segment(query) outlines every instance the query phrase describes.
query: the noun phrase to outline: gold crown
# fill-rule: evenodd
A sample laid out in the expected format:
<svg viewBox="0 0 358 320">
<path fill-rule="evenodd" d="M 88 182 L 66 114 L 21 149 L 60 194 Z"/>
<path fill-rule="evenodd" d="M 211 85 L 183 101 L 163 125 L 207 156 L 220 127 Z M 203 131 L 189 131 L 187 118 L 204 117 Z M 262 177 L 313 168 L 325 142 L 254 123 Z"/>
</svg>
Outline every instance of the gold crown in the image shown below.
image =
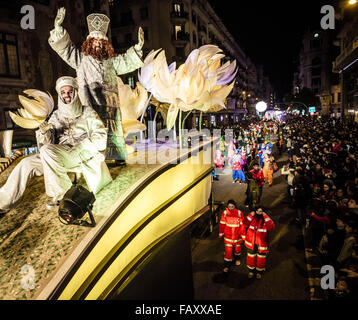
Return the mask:
<svg viewBox="0 0 358 320">
<path fill-rule="evenodd" d="M 106 36 L 110 20 L 106 15 L 97 13 L 94 13 L 87 16 L 87 21 L 89 32 L 89 34 L 87 38 L 92 37 L 92 38 L 96 38 L 108 40 L 107 36 Z"/>
</svg>

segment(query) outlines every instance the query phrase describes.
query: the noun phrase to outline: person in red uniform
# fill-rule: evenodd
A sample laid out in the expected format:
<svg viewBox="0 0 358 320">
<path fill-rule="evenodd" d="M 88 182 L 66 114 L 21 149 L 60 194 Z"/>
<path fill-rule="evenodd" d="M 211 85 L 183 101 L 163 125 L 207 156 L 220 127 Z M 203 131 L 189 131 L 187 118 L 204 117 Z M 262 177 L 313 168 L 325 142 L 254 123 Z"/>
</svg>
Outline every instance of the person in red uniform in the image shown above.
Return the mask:
<svg viewBox="0 0 358 320">
<path fill-rule="evenodd" d="M 245 243 L 247 250 L 247 266 L 249 270 L 248 278 L 252 278 L 254 275 L 256 269 L 256 278 L 261 279 L 262 275 L 265 270 L 266 266 L 266 258 L 269 251 L 269 232 L 274 230 L 275 225 L 271 218 L 266 214 L 261 206 L 257 206 L 256 211 L 252 211 L 244 220 L 244 224 L 246 228 Z"/>
<path fill-rule="evenodd" d="M 254 163 L 253 165 L 253 169 L 250 171 L 249 172 L 251 176 L 256 182 L 258 186 L 259 190 L 259 196 L 257 200 L 257 204 L 259 203 L 262 195 L 262 189 L 264 185 L 264 180 L 265 180 L 263 172 L 260 167 L 258 163 Z"/>
<path fill-rule="evenodd" d="M 234 200 L 229 200 L 226 208 L 223 212 L 221 218 L 219 226 L 219 238 L 224 238 L 225 249 L 224 260 L 224 267 L 223 271 L 228 273 L 229 267 L 233 261 L 233 250 L 234 248 L 235 262 L 236 266 L 241 264 L 241 248 L 243 241 L 242 235 L 245 231 L 244 220 L 244 215 L 241 211 L 236 208 L 236 204 Z"/>
</svg>

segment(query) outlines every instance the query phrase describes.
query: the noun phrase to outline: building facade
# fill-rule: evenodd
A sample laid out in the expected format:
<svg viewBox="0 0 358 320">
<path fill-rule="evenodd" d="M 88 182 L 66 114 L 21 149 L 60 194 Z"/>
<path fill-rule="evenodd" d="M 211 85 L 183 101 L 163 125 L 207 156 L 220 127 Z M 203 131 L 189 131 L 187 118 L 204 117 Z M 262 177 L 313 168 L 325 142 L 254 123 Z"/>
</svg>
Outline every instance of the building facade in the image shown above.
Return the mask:
<svg viewBox="0 0 358 320">
<path fill-rule="evenodd" d="M 341 19 L 341 27 L 338 36 L 338 45 L 340 49 L 340 53 L 333 63 L 333 70 L 339 77 L 341 92 L 341 108 L 343 117 L 348 117 L 358 122 L 358 3 L 349 7 L 341 7 L 339 18 Z"/>
<path fill-rule="evenodd" d="M 332 99 L 332 95 L 340 91 L 338 78 L 332 73 L 332 62 L 337 55 L 337 50 L 333 45 L 332 32 L 321 30 L 310 30 L 305 33 L 302 42 L 302 48 L 300 53 L 298 73 L 294 75 L 293 92 L 294 95 L 298 94 L 302 88 L 308 88 L 312 90 L 314 94 L 320 98 L 321 108 L 322 115 L 329 115 L 333 113 L 335 107 L 339 110 L 337 103 L 333 103 Z"/>
</svg>

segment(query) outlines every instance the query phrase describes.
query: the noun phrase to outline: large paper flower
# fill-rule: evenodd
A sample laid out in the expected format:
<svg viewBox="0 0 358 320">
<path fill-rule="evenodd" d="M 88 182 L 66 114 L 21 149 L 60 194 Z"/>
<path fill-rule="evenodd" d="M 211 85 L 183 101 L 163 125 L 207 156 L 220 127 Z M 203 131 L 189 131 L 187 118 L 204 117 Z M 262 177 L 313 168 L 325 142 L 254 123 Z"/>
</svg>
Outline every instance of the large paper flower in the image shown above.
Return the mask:
<svg viewBox="0 0 358 320">
<path fill-rule="evenodd" d="M 167 129 L 170 130 L 173 126 L 176 120 L 179 110 L 186 112 L 194 109 L 205 112 L 209 111 L 214 106 L 220 106 L 225 109 L 225 100 L 230 93 L 234 85 L 234 80 L 236 73 L 236 62 L 227 62 L 221 65 L 221 59 L 225 57 L 217 46 L 211 45 L 206 45 L 192 51 L 184 63 L 177 70 L 175 62 L 168 67 L 164 51 L 160 50 L 152 51 L 146 58 L 139 74 L 139 80 L 147 90 L 151 92 L 155 99 L 162 103 L 166 103 L 170 104 L 167 115 Z"/>
<path fill-rule="evenodd" d="M 119 105 L 121 112 L 122 124 L 123 132 L 125 137 L 130 133 L 140 132 L 146 130 L 146 126 L 144 124 L 137 120 L 141 115 L 143 111 L 147 106 L 148 94 L 145 88 L 138 81 L 136 88 L 132 90 L 130 86 L 123 83 L 121 79 L 117 76 L 118 91 Z"/>
<path fill-rule="evenodd" d="M 51 95 L 41 91 L 33 89 L 28 89 L 23 92 L 33 99 L 28 98 L 21 95 L 19 95 L 19 100 L 22 105 L 25 109 L 18 109 L 16 113 L 9 111 L 10 116 L 14 122 L 18 125 L 23 128 L 30 129 L 36 129 L 45 121 L 49 114 L 53 111 L 54 105 L 53 99 Z"/>
</svg>

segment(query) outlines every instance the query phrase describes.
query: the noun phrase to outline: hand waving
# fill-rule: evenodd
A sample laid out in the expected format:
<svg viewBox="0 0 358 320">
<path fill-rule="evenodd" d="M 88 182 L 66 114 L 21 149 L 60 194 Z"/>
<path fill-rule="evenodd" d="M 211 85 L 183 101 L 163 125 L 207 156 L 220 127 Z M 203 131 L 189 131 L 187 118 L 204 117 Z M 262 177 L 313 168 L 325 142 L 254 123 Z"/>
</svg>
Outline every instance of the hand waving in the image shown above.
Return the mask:
<svg viewBox="0 0 358 320">
<path fill-rule="evenodd" d="M 63 23 L 65 17 L 66 9 L 64 7 L 60 7 L 62 8 L 58 9 L 56 18 L 55 19 L 54 23 L 55 29 L 59 29 L 60 28 L 62 23 Z"/>
<path fill-rule="evenodd" d="M 43 134 L 44 134 L 53 127 L 51 123 L 49 123 L 46 121 L 44 121 L 39 127 L 39 129 L 42 135 Z"/>
<path fill-rule="evenodd" d="M 135 46 L 136 51 L 137 50 L 141 50 L 144 44 L 144 32 L 142 28 L 143 27 L 139 27 L 138 34 L 138 42 Z"/>
</svg>

